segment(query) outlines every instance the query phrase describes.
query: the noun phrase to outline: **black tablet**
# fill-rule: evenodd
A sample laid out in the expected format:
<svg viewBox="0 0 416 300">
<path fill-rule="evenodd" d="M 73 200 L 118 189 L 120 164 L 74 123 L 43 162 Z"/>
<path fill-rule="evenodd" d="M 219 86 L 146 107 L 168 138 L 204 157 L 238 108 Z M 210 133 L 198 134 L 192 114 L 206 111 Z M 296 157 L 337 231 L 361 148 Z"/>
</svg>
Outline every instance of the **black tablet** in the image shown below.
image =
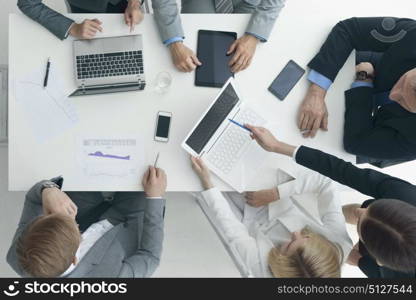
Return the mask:
<svg viewBox="0 0 416 300">
<path fill-rule="evenodd" d="M 232 55 L 227 55 L 227 52 L 232 43 L 236 40 L 237 36 L 236 32 L 227 32 L 217 31 L 199 30 L 198 35 L 197 55 L 203 66 L 196 68 L 195 83 L 196 86 L 216 87 L 222 87 L 229 78 L 234 75 L 231 71 L 229 65 L 228 65 Z"/>
</svg>

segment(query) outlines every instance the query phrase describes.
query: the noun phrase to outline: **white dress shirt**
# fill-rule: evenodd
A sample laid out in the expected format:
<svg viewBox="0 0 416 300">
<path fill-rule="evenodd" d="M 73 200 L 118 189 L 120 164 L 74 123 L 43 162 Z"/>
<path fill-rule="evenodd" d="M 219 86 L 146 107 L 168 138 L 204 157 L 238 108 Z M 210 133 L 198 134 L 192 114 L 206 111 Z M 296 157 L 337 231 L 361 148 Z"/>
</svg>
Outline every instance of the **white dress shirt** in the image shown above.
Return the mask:
<svg viewBox="0 0 416 300">
<path fill-rule="evenodd" d="M 281 170 L 277 171 L 277 183 L 280 199 L 260 208 L 254 208 L 245 203 L 244 196 L 235 192 L 231 193 L 222 193 L 216 188 L 209 189 L 201 193 L 199 200 L 212 222 L 216 227 L 244 275 L 250 277 L 272 277 L 267 261 L 270 250 L 274 247 L 291 240 L 291 233 L 303 229 L 306 225 L 315 232 L 321 234 L 337 245 L 341 251 L 343 260 L 345 260 L 352 248 L 352 242 L 348 235 L 341 206 L 331 180 L 315 172 L 302 169 L 297 172 L 295 177 Z M 302 194 L 316 201 L 320 220 L 314 217 L 295 200 Z"/>
<path fill-rule="evenodd" d="M 93 224 L 89 227 L 87 229 L 82 235 L 82 240 L 76 253 L 77 263 L 79 263 L 85 255 L 98 240 L 107 232 L 114 227 L 107 219 L 105 219 Z M 72 264 L 70 266 L 60 277 L 64 277 L 67 276 L 75 269 L 76 265 Z"/>
</svg>

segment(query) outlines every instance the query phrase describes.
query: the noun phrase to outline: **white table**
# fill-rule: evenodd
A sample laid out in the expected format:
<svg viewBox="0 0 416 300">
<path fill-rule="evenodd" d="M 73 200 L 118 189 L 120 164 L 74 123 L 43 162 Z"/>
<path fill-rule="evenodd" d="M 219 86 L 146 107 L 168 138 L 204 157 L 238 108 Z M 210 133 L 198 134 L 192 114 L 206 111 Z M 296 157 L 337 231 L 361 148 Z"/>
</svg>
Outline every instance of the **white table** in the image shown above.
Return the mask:
<svg viewBox="0 0 416 300">
<path fill-rule="evenodd" d="M 79 190 L 108 190 L 133 191 L 142 189 L 139 184 L 110 186 L 99 184 L 92 185 L 81 182 L 77 179 L 77 165 L 74 161 L 75 137 L 85 131 L 97 135 L 140 134 L 145 142 L 148 163 L 152 165 L 157 151 L 161 153 L 159 164 L 168 173 L 168 191 L 191 191 L 200 190 L 200 185 L 190 166 L 188 155 L 181 149 L 180 144 L 192 126 L 215 97 L 219 89 L 194 87 L 194 74 L 180 73 L 173 68 L 168 50 L 162 45 L 152 16 L 148 15 L 134 33 L 143 33 L 144 41 L 145 72 L 148 85 L 145 91 L 72 98 L 81 119 L 75 128 L 64 133 L 59 137 L 45 144 L 39 144 L 34 138 L 20 106 L 16 104 L 12 82 L 45 62 L 50 55 L 61 73 L 65 83 L 65 92 L 70 93 L 75 89 L 72 60 L 72 38 L 61 42 L 41 26 L 22 15 L 11 14 L 10 18 L 9 47 L 10 90 L 9 95 L 9 190 L 28 190 L 36 181 L 62 174 L 65 178 L 64 189 L 68 191 Z M 296 126 L 297 111 L 308 86 L 306 75 L 282 103 L 267 91 L 268 86 L 289 59 L 293 59 L 304 67 L 317 52 L 330 30 L 339 20 L 354 16 L 391 15 L 416 18 L 415 4 L 405 0 L 397 0 L 393 7 L 390 1 L 377 1 L 377 8 L 372 1 L 290 0 L 281 14 L 269 41 L 259 46 L 254 60 L 249 69 L 236 75 L 236 80 L 245 101 L 249 101 L 271 122 L 272 126 L 280 128 L 277 134 L 280 139 L 295 144 L 303 144 L 321 149 L 353 162 L 355 157 L 345 152 L 342 146 L 344 103 L 343 91 L 349 88 L 354 71 L 354 54 L 350 57 L 327 96 L 329 115 L 329 132 L 319 132 L 315 139 L 302 139 Z M 243 33 L 248 19 L 247 15 L 181 15 L 186 35 L 186 44 L 196 50 L 197 29 L 225 30 L 238 32 L 239 36 Z M 294 163 L 290 159 L 276 155 L 268 155 L 259 176 L 250 184 L 249 189 L 265 188 L 273 184 L 273 172 L 276 167 L 292 168 Z M 171 111 L 173 116 L 169 143 L 165 144 L 153 142 L 156 113 L 160 110 Z M 104 28 L 103 37 L 129 33 L 120 15 L 100 15 Z M 162 71 L 168 71 L 174 79 L 169 92 L 161 96 L 153 91 L 152 85 L 157 74 Z M 384 169 L 385 172 L 416 182 L 415 161 Z M 223 190 L 230 190 L 229 186 L 215 177 L 217 185 Z M 71 15 L 76 21 L 95 16 L 83 15 Z"/>
</svg>

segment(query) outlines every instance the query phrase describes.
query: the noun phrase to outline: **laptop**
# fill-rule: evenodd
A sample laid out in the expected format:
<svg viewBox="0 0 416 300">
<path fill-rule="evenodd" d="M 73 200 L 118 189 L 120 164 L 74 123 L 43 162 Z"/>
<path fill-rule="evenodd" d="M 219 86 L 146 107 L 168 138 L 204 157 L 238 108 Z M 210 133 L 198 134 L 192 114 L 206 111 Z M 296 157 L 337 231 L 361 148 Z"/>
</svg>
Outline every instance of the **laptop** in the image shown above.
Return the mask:
<svg viewBox="0 0 416 300">
<path fill-rule="evenodd" d="M 234 79 L 230 78 L 225 84 L 216 98 L 189 133 L 184 140 L 181 145 L 187 152 L 194 156 L 201 158 L 209 168 L 213 172 L 234 189 L 240 193 L 244 191 L 248 182 L 255 174 L 266 155 L 264 151 L 250 136 L 250 132 L 230 122 L 229 118 L 242 124 L 248 123 L 252 125 L 261 126 L 266 125 L 266 120 L 262 117 L 252 108 L 242 101 L 239 93 L 236 88 Z"/>
<path fill-rule="evenodd" d="M 145 80 L 143 62 L 143 48 L 142 35 L 128 35 L 130 36 L 109 37 L 86 40 L 76 40 L 73 42 L 74 52 L 74 66 L 77 89 L 69 96 L 78 96 L 100 94 L 119 92 L 143 90 L 146 84 Z"/>
</svg>

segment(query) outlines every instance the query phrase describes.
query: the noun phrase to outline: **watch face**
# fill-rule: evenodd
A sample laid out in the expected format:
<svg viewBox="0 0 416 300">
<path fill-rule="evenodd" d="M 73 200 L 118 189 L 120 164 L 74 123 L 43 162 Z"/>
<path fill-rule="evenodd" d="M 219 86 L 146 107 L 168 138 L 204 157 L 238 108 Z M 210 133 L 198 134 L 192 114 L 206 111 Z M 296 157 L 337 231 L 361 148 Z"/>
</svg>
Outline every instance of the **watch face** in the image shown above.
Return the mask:
<svg viewBox="0 0 416 300">
<path fill-rule="evenodd" d="M 365 71 L 359 71 L 361 72 L 357 72 L 356 76 L 357 80 L 365 80 L 369 78 L 367 72 Z"/>
</svg>

